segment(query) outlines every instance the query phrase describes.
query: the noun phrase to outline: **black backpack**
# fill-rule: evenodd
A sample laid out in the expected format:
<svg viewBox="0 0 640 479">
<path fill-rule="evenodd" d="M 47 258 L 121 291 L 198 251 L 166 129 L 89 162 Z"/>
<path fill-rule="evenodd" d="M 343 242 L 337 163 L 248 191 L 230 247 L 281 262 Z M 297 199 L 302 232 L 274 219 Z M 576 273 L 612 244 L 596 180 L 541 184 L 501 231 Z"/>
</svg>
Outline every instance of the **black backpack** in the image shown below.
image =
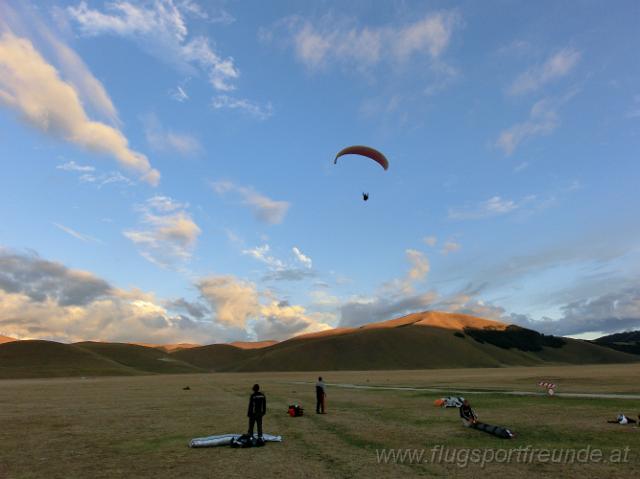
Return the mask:
<svg viewBox="0 0 640 479">
<path fill-rule="evenodd" d="M 232 440 L 230 446 L 233 448 L 240 448 L 261 447 L 265 445 L 265 441 L 260 437 L 256 438 L 247 434 L 244 434 Z"/>
</svg>

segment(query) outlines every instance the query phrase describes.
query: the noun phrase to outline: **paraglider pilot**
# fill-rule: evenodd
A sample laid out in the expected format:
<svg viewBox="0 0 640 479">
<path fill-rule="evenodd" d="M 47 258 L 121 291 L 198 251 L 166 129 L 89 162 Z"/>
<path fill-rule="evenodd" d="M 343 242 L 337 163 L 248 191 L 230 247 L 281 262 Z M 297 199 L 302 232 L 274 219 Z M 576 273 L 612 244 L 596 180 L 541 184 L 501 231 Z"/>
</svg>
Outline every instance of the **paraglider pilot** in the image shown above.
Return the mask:
<svg viewBox="0 0 640 479">
<path fill-rule="evenodd" d="M 366 193 L 363 192 L 362 194 L 364 202 L 365 201 L 367 201 L 369 197 L 369 195 L 370 194 Z"/>
<path fill-rule="evenodd" d="M 325 399 L 326 393 L 325 388 L 325 384 L 323 381 L 322 377 L 318 377 L 318 380 L 316 384 L 316 414 L 325 414 Z"/>
<path fill-rule="evenodd" d="M 462 405 L 459 409 L 459 413 L 462 420 L 464 426 L 469 427 L 477 422 L 477 416 L 467 400 L 465 399 Z"/>
<path fill-rule="evenodd" d="M 261 392 L 258 384 L 254 384 L 253 388 L 253 393 L 251 394 L 248 409 L 249 425 L 248 434 L 253 437 L 254 424 L 257 424 L 258 437 L 262 438 L 263 434 L 262 425 L 262 419 L 266 412 L 266 396 Z"/>
</svg>

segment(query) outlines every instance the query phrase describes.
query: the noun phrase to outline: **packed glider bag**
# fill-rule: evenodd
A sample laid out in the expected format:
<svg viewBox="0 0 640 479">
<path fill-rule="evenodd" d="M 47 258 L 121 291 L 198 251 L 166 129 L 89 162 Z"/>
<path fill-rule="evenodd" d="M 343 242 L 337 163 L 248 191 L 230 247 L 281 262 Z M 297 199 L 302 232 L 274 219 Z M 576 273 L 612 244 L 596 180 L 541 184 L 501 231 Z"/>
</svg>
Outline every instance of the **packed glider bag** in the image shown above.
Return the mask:
<svg viewBox="0 0 640 479">
<path fill-rule="evenodd" d="M 477 422 L 473 424 L 472 423 L 471 427 L 478 430 L 486 432 L 500 438 L 509 439 L 513 439 L 514 435 L 509 429 L 499 426 L 495 426 L 479 422 Z"/>
<path fill-rule="evenodd" d="M 192 439 L 189 444 L 189 447 L 194 448 L 213 447 L 231 445 L 234 440 L 236 440 L 242 436 L 242 434 L 225 434 L 221 435 L 217 435 Z M 282 436 L 279 436 L 264 434 L 262 439 L 266 442 L 282 442 Z"/>
<path fill-rule="evenodd" d="M 438 399 L 434 401 L 434 406 L 438 407 L 447 408 L 454 407 L 458 408 L 462 406 L 465 397 L 459 397 L 449 396 Z"/>
<path fill-rule="evenodd" d="M 298 417 L 303 416 L 304 412 L 304 410 L 301 405 L 295 404 L 291 404 L 288 408 L 288 412 L 289 416 L 294 417 Z"/>
</svg>

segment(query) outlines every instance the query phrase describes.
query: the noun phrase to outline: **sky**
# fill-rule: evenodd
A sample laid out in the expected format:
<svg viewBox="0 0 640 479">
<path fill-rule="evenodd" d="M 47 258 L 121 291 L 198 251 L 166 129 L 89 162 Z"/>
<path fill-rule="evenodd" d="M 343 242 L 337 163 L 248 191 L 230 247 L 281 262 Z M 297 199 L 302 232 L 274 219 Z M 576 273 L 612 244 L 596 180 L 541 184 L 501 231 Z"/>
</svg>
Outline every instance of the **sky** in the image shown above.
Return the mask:
<svg viewBox="0 0 640 479">
<path fill-rule="evenodd" d="M 207 344 L 240 340 L 285 339 L 294 335 L 337 327 L 351 327 L 425 310 L 466 313 L 532 328 L 545 333 L 587 338 L 640 327 L 640 81 L 640 6 L 639 2 L 415 1 L 199 1 L 193 0 L 0 2 L 0 336 L 70 342 L 85 340 Z M 364 157 L 344 156 L 334 165 L 334 155 L 345 146 L 371 145 L 389 158 L 389 170 Z"/>
</svg>

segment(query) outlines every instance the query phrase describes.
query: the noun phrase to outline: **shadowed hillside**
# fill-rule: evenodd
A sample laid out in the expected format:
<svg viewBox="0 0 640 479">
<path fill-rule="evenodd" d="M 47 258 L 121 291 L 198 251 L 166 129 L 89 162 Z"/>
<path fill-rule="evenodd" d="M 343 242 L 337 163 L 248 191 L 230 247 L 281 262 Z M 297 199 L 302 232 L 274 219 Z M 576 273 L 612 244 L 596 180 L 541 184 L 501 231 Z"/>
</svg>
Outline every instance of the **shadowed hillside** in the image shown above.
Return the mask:
<svg viewBox="0 0 640 479">
<path fill-rule="evenodd" d="M 630 362 L 638 358 L 583 341 L 542 335 L 534 331 L 466 315 L 434 312 L 414 314 L 388 321 L 370 324 L 357 328 L 344 328 L 302 335 L 262 349 L 244 350 L 228 345 L 214 345 L 173 353 L 179 358 L 203 368 L 219 371 L 272 371 L 409 369 L 477 367 L 526 366 L 539 365 L 548 362 L 570 364 Z"/>
<path fill-rule="evenodd" d="M 0 378 L 24 378 L 47 377 L 85 376 L 134 375 L 137 371 L 87 350 L 71 345 L 48 341 L 34 340 L 10 342 L 0 345 Z"/>
<path fill-rule="evenodd" d="M 629 331 L 627 332 L 617 333 L 601 337 L 593 341 L 596 344 L 620 351 L 632 354 L 640 355 L 640 331 Z"/>
<path fill-rule="evenodd" d="M 435 312 L 425 312 L 355 328 L 342 328 L 303 335 L 278 343 L 255 343 L 219 344 L 181 349 L 168 353 L 157 347 L 120 343 L 82 342 L 70 345 L 46 341 L 17 341 L 0 344 L 0 378 L 197 373 L 208 371 L 319 371 L 342 370 L 385 370 L 525 366 L 552 364 L 584 364 L 639 362 L 640 357 L 587 341 L 547 336 L 528 329 L 466 315 Z"/>
<path fill-rule="evenodd" d="M 197 348 L 184 349 L 170 354 L 171 356 L 200 368 L 208 370 L 218 370 L 228 365 L 241 363 L 253 357 L 255 353 L 263 349 L 244 349 L 226 344 L 214 344 Z"/>
<path fill-rule="evenodd" d="M 148 347 L 133 344 L 119 343 L 87 342 L 83 342 L 72 345 L 102 356 L 122 365 L 128 367 L 145 372 L 169 374 L 178 373 L 193 373 L 202 372 L 202 370 L 190 364 L 184 362 L 175 356 L 171 356 L 158 348 Z"/>
</svg>

